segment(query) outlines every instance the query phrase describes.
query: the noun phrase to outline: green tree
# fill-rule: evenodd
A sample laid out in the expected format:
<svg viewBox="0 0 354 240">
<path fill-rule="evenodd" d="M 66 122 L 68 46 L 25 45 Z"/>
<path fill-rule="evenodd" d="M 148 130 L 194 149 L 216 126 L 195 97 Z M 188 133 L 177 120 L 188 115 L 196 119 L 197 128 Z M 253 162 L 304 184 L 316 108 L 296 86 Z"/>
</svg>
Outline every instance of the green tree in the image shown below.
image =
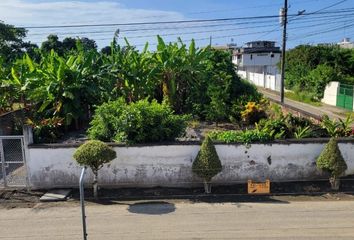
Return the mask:
<svg viewBox="0 0 354 240">
<path fill-rule="evenodd" d="M 77 39 L 69 37 L 68 37 L 64 39 L 63 39 L 62 43 L 63 51 L 65 52 L 67 52 L 78 49 L 76 47 L 76 45 Z"/>
<path fill-rule="evenodd" d="M 288 89 L 300 92 L 306 92 L 318 99 L 322 98 L 326 84 L 330 81 L 338 81 L 344 83 L 354 83 L 354 78 L 352 77 L 354 73 L 354 57 L 353 59 L 354 49 L 343 49 L 336 45 L 322 46 L 301 45 L 287 51 L 286 59 L 286 77 L 285 82 Z"/>
<path fill-rule="evenodd" d="M 23 28 L 17 28 L 12 25 L 6 24 L 0 20 L 0 56 L 3 58 L 2 63 L 4 64 L 8 64 L 14 61 L 18 58 L 21 58 L 26 51 L 31 55 L 33 50 L 38 47 L 36 45 L 29 42 L 25 42 L 22 40 L 26 37 L 27 31 Z"/>
<path fill-rule="evenodd" d="M 43 42 L 42 41 L 41 50 L 42 52 L 49 53 L 53 50 L 54 51 L 58 54 L 61 55 L 63 55 L 64 51 L 63 49 L 63 45 L 61 41 L 59 41 L 59 39 L 57 35 L 51 34 L 47 37 L 47 40 Z"/>
<path fill-rule="evenodd" d="M 93 172 L 94 176 L 93 185 L 94 195 L 95 199 L 98 199 L 98 170 L 102 168 L 104 164 L 108 163 L 117 157 L 116 153 L 113 149 L 103 142 L 95 140 L 90 140 L 92 141 L 88 141 L 79 147 L 75 152 L 73 156 L 76 161 L 81 165 L 90 167 Z"/>
<path fill-rule="evenodd" d="M 220 172 L 221 172 L 222 168 L 221 162 L 212 141 L 208 135 L 203 142 L 200 150 L 193 163 L 192 168 L 193 172 L 197 175 L 204 180 L 204 185 L 206 194 L 207 193 L 211 193 L 211 187 L 210 182 L 212 178 Z"/>
<path fill-rule="evenodd" d="M 328 83 L 332 81 L 339 81 L 340 79 L 333 68 L 330 66 L 322 64 L 321 64 L 316 67 L 316 68 L 309 72 L 308 79 L 308 84 L 307 88 L 316 94 L 317 99 L 322 99 L 324 95 L 324 91 Z"/>
<path fill-rule="evenodd" d="M 100 53 L 106 55 L 110 55 L 112 50 L 111 46 L 105 46 L 105 47 L 101 49 Z"/>
<path fill-rule="evenodd" d="M 80 38 L 76 41 L 79 41 L 82 45 L 84 51 L 97 50 L 97 46 L 96 42 L 92 39 L 90 39 L 86 37 L 81 37 L 83 38 Z"/>
</svg>

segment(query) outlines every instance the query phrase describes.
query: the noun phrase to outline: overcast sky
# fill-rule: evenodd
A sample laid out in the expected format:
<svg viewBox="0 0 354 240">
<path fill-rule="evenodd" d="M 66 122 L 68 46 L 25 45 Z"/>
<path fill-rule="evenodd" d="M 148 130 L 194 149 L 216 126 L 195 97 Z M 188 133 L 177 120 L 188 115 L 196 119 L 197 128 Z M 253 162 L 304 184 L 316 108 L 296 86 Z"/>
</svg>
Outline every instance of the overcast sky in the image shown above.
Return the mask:
<svg viewBox="0 0 354 240">
<path fill-rule="evenodd" d="M 277 15 L 282 4 L 283 0 L 188 0 L 113 0 L 109 1 L 85 0 L 0 0 L 0 17 L 4 22 L 18 26 L 28 27 L 32 26 L 55 25 L 96 24 L 162 21 L 220 18 L 268 15 Z M 247 24 L 247 21 L 219 22 L 213 26 L 204 23 L 203 27 L 197 24 L 174 24 L 138 26 L 123 26 L 68 28 L 38 29 L 29 29 L 27 39 L 40 45 L 49 33 L 58 34 L 61 39 L 68 36 L 75 37 L 88 37 L 96 40 L 100 48 L 109 44 L 115 31 L 120 28 L 119 42 L 123 43 L 123 37 L 127 37 L 132 44 L 140 45 L 148 41 L 153 45 L 156 41 L 156 34 L 164 35 L 165 41 L 175 41 L 179 35 L 185 41 L 195 38 L 200 46 L 209 43 L 209 37 L 212 36 L 213 45 L 221 45 L 232 42 L 241 45 L 248 41 L 257 40 L 273 40 L 281 43 L 281 31 L 277 18 Z M 354 32 L 354 14 L 350 13 L 343 16 L 330 19 L 320 18 L 316 19 L 311 16 L 302 16 L 289 23 L 289 46 L 292 47 L 298 44 L 307 43 L 313 44 L 327 42 L 338 42 L 344 37 L 352 37 Z M 313 12 L 337 3 L 341 3 L 326 10 L 330 10 L 354 8 L 354 0 L 341 1 L 337 0 L 289 0 L 291 14 L 296 13 L 301 10 L 308 12 Z M 132 28 L 138 30 L 132 32 Z"/>
</svg>

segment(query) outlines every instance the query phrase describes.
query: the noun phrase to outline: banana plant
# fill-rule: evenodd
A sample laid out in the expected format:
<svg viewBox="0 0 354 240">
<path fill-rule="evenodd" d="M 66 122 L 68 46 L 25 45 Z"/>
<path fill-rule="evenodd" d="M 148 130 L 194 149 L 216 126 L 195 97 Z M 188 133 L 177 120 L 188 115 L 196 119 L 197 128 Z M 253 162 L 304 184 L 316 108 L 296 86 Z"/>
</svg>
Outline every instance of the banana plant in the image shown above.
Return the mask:
<svg viewBox="0 0 354 240">
<path fill-rule="evenodd" d="M 184 44 L 180 38 L 179 38 L 177 43 L 172 43 L 166 44 L 160 36 L 157 36 L 158 40 L 157 50 L 154 54 L 154 58 L 156 59 L 156 66 L 163 95 L 169 102 L 177 112 L 182 112 L 181 107 L 186 105 L 187 99 L 191 92 L 195 92 L 196 89 L 200 90 L 204 87 L 205 73 L 207 69 L 208 57 L 207 59 L 208 49 L 200 49 L 196 48 L 194 40 L 191 41 L 189 48 Z"/>
<path fill-rule="evenodd" d="M 102 55 L 102 70 L 100 73 L 100 78 L 106 80 L 113 90 L 111 96 L 116 99 L 122 96 L 129 102 L 132 102 L 147 98 L 145 97 L 152 98 L 155 90 L 158 84 L 157 80 L 157 72 L 154 66 L 155 62 L 151 54 L 148 50 L 148 44 L 146 44 L 142 52 L 140 52 L 130 45 L 128 41 L 125 39 L 126 43 L 126 47 L 123 48 L 113 44 L 111 46 L 111 55 Z"/>
</svg>

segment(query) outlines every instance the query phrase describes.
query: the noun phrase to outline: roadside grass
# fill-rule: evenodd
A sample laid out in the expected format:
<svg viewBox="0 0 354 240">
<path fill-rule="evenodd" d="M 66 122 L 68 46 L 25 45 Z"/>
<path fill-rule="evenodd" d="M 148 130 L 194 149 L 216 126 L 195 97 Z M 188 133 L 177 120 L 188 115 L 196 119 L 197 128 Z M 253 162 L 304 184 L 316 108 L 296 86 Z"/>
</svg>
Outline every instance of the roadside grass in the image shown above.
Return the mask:
<svg viewBox="0 0 354 240">
<path fill-rule="evenodd" d="M 284 96 L 292 100 L 301 102 L 309 104 L 317 107 L 322 106 L 321 102 L 315 100 L 311 97 L 312 96 L 306 93 L 307 92 L 302 93 L 290 92 L 286 92 Z"/>
</svg>

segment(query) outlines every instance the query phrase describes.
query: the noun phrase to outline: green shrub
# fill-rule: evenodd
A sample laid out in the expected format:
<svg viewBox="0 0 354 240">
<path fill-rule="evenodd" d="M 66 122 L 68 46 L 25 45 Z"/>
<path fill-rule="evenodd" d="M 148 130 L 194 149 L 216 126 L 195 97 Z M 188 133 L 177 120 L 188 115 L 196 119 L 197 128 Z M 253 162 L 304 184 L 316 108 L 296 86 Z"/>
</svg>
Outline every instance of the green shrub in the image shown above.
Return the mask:
<svg viewBox="0 0 354 240">
<path fill-rule="evenodd" d="M 90 167 L 94 172 L 98 171 L 103 165 L 103 164 L 107 163 L 112 160 L 116 157 L 116 155 L 115 151 L 106 144 L 103 142 L 96 140 L 91 140 L 86 142 L 78 148 L 75 152 L 73 157 L 74 157 L 77 162 L 81 165 Z"/>
<path fill-rule="evenodd" d="M 308 127 L 299 127 L 295 130 L 294 135 L 296 139 L 300 139 L 310 137 L 312 134 L 312 128 L 311 130 L 310 126 L 306 126 Z"/>
<path fill-rule="evenodd" d="M 256 128 L 260 131 L 267 133 L 272 137 L 270 138 L 277 139 L 286 138 L 291 136 L 291 134 L 285 120 L 285 118 L 281 118 L 277 119 L 262 119 L 256 126 Z"/>
<path fill-rule="evenodd" d="M 211 100 L 208 106 L 207 105 L 206 119 L 210 121 L 213 121 L 217 123 L 221 121 L 225 120 L 228 115 L 228 107 L 224 98 L 224 94 L 222 92 L 219 87 L 210 86 L 208 90 L 208 94 L 209 94 Z"/>
<path fill-rule="evenodd" d="M 297 138 L 297 139 L 313 137 L 327 137 L 325 130 L 321 129 L 321 126 L 312 122 L 311 120 L 300 116 L 294 116 L 293 114 L 289 113 L 285 115 L 281 112 L 279 108 L 273 106 L 268 114 L 271 118 L 260 120 L 257 126 L 260 130 L 265 131 L 273 132 L 273 139 L 286 138 Z"/>
<path fill-rule="evenodd" d="M 260 102 L 263 96 L 262 94 L 258 92 L 257 87 L 249 81 L 244 79 L 241 79 L 240 84 L 239 82 L 237 94 L 239 95 L 238 98 L 238 100 L 240 100 L 242 104 L 243 105 L 244 105 L 248 102 Z"/>
<path fill-rule="evenodd" d="M 88 131 L 90 139 L 98 139 L 104 141 L 113 141 L 126 143 L 130 144 L 137 143 L 172 141 L 183 134 L 185 130 L 189 116 L 183 115 L 175 115 L 169 105 L 165 103 L 159 104 L 155 100 L 150 103 L 146 100 L 142 100 L 135 103 L 128 104 L 122 99 L 104 104 L 97 108 L 93 119 L 91 122 L 91 126 Z"/>
<path fill-rule="evenodd" d="M 245 110 L 241 112 L 242 120 L 248 124 L 252 124 L 251 125 L 259 122 L 261 119 L 266 118 L 266 114 L 265 111 L 261 105 L 262 104 L 258 104 L 255 102 L 248 102 L 245 107 Z"/>
<path fill-rule="evenodd" d="M 34 140 L 35 143 L 54 143 L 64 135 L 63 123 L 64 119 L 63 118 L 55 117 L 51 117 L 53 118 L 48 118 L 40 120 L 40 121 L 28 119 L 26 123 L 32 126 L 33 130 Z"/>
<path fill-rule="evenodd" d="M 207 136 L 203 142 L 200 150 L 193 163 L 192 167 L 192 171 L 197 175 L 202 178 L 203 178 L 205 184 L 210 183 L 211 179 L 220 172 L 221 172 L 222 168 L 221 162 L 219 158 L 214 145 L 213 144 L 211 139 Z M 208 189 L 208 187 L 205 187 L 207 193 L 211 192 Z"/>
<path fill-rule="evenodd" d="M 351 125 L 353 122 L 352 114 L 348 114 L 346 119 L 345 120 L 339 119 L 339 121 L 335 120 L 330 120 L 328 116 L 326 115 L 323 116 L 321 125 L 327 132 L 331 137 L 347 137 L 353 135 L 353 131 Z"/>
<path fill-rule="evenodd" d="M 94 195 L 97 199 L 97 183 L 98 171 L 104 164 L 109 162 L 115 158 L 116 158 L 116 152 L 106 144 L 100 141 L 94 140 L 90 140 L 92 141 L 88 141 L 79 147 L 75 152 L 73 156 L 76 161 L 81 165 L 90 167 L 94 174 L 94 180 L 93 184 L 94 188 Z"/>
<path fill-rule="evenodd" d="M 331 177 L 330 181 L 332 185 L 332 188 L 336 190 L 339 188 L 339 182 L 337 184 L 335 180 L 339 181 L 339 179 L 344 173 L 347 168 L 347 165 L 342 155 L 338 146 L 337 139 L 335 138 L 331 138 L 329 142 L 328 142 L 318 158 L 316 162 L 318 168 L 329 173 Z"/>
<path fill-rule="evenodd" d="M 261 131 L 257 129 L 253 129 L 251 130 L 237 131 L 233 130 L 229 131 L 213 131 L 209 133 L 210 138 L 213 140 L 228 143 L 238 143 L 249 144 L 255 142 L 265 142 L 273 140 L 273 132 Z"/>
</svg>

